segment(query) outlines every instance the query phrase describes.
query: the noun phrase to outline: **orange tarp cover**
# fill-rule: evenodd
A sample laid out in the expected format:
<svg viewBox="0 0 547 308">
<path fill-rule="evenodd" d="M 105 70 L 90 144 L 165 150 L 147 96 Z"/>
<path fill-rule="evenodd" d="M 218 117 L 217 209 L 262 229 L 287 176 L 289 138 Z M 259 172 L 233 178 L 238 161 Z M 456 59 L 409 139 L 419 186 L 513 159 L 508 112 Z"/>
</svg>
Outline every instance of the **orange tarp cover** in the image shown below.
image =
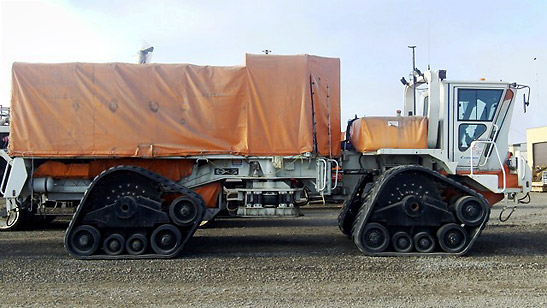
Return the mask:
<svg viewBox="0 0 547 308">
<path fill-rule="evenodd" d="M 398 117 L 363 117 L 353 122 L 350 129 L 350 141 L 357 151 L 362 152 L 374 151 L 382 148 L 403 149 L 423 149 L 427 148 L 427 118 L 418 116 L 408 117 L 396 116 Z"/>
<path fill-rule="evenodd" d="M 100 160 L 94 160 L 87 163 L 81 163 L 67 164 L 60 162 L 50 160 L 40 165 L 33 173 L 33 177 L 51 177 L 59 179 L 66 178 L 93 178 L 105 170 L 115 166 L 126 165 L 142 167 L 152 171 L 172 180 L 177 181 L 191 174 L 192 173 L 194 160 L 177 160 L 155 159 L 102 159 Z"/>
<path fill-rule="evenodd" d="M 47 161 L 39 166 L 34 172 L 33 177 L 73 178 L 86 178 L 91 179 L 98 175 L 103 171 L 111 167 L 123 165 L 139 166 L 155 172 L 172 180 L 177 181 L 191 174 L 194 162 L 193 160 L 181 159 L 174 160 L 168 159 L 102 159 L 100 160 L 94 160 L 87 163 L 81 163 L 67 164 L 51 160 Z M 220 182 L 215 182 L 193 189 L 203 197 L 207 207 L 216 207 L 218 194 L 221 189 Z"/>
<path fill-rule="evenodd" d="M 304 55 L 294 56 L 246 55 L 246 66 L 224 67 L 200 66 L 185 64 L 138 64 L 116 63 L 99 64 L 83 63 L 43 64 L 14 63 L 12 71 L 12 92 L 9 151 L 12 156 L 63 157 L 136 157 L 143 158 L 208 154 L 261 155 L 294 155 L 313 151 L 312 102 L 315 112 L 317 147 L 320 155 L 340 156 L 340 66 L 339 59 Z"/>
<path fill-rule="evenodd" d="M 221 183 L 219 182 L 214 182 L 194 189 L 194 191 L 201 195 L 205 202 L 206 207 L 213 208 L 217 207 L 218 195 L 220 193 L 221 189 Z"/>
</svg>

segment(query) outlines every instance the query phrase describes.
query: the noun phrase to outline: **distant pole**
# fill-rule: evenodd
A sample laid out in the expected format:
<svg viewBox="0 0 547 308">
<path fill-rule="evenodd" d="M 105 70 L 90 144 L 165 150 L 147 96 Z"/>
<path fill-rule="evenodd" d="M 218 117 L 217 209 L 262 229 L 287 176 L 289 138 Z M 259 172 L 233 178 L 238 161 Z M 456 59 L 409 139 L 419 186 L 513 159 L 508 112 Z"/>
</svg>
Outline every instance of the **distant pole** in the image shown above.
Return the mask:
<svg viewBox="0 0 547 308">
<path fill-rule="evenodd" d="M 416 115 L 416 81 L 417 83 L 415 72 L 415 50 L 416 46 L 414 45 L 410 45 L 407 47 L 412 49 L 412 66 L 413 85 L 412 83 L 413 89 L 413 115 Z"/>
</svg>

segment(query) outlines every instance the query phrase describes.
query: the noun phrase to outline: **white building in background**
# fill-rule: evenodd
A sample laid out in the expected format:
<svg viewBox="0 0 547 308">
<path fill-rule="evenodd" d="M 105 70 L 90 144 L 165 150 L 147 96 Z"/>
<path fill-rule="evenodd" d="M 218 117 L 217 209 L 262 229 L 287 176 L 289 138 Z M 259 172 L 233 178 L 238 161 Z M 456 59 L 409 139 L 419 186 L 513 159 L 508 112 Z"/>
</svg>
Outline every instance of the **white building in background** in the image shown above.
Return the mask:
<svg viewBox="0 0 547 308">
<path fill-rule="evenodd" d="M 527 152 L 527 159 L 529 164 L 532 168 L 539 167 L 547 167 L 547 125 L 542 127 L 532 128 L 527 129 L 527 146 L 526 144 Z"/>
</svg>

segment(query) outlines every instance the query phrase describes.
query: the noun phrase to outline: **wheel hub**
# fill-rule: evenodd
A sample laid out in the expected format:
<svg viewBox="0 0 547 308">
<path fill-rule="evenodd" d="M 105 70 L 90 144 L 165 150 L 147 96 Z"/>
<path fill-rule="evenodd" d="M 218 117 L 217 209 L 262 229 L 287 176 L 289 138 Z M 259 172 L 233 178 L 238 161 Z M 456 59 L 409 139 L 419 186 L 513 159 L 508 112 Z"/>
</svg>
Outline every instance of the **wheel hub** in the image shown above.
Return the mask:
<svg viewBox="0 0 547 308">
<path fill-rule="evenodd" d="M 120 241 L 115 240 L 111 240 L 109 243 L 109 246 L 110 250 L 114 251 L 119 250 L 121 246 L 119 242 Z"/>
<path fill-rule="evenodd" d="M 398 247 L 405 248 L 407 248 L 410 244 L 411 242 L 406 238 L 402 237 L 398 239 L 397 242 Z"/>
<path fill-rule="evenodd" d="M 369 246 L 375 247 L 379 247 L 383 240 L 383 236 L 380 231 L 376 230 L 371 230 L 367 235 L 367 244 L 368 242 Z"/>
<path fill-rule="evenodd" d="M 169 234 L 164 234 L 161 238 L 161 243 L 163 246 L 167 246 L 171 244 L 172 240 L 172 236 Z"/>
<path fill-rule="evenodd" d="M 418 243 L 421 248 L 426 248 L 430 246 L 431 245 L 431 241 L 428 238 L 422 237 L 419 241 Z"/>
<path fill-rule="evenodd" d="M 479 212 L 479 210 L 476 206 L 472 204 L 469 204 L 465 207 L 464 212 L 468 218 L 469 217 L 472 218 L 472 217 L 476 217 Z"/>
<path fill-rule="evenodd" d="M 136 251 L 141 250 L 143 245 L 143 244 L 140 240 L 136 239 L 131 242 L 131 248 Z"/>
<path fill-rule="evenodd" d="M 408 195 L 410 196 L 406 196 L 403 200 L 404 203 L 403 208 L 406 214 L 407 215 L 411 217 L 417 217 L 421 216 L 425 209 L 420 198 L 418 196 L 412 195 Z"/>
<path fill-rule="evenodd" d="M 83 234 L 79 237 L 78 241 L 79 245 L 84 247 L 89 245 L 90 239 L 89 235 L 87 234 Z"/>
<path fill-rule="evenodd" d="M 116 216 L 121 219 L 129 219 L 134 215 L 137 210 L 137 206 L 135 198 L 131 196 L 120 197 L 117 201 L 116 199 L 115 210 Z"/>
</svg>

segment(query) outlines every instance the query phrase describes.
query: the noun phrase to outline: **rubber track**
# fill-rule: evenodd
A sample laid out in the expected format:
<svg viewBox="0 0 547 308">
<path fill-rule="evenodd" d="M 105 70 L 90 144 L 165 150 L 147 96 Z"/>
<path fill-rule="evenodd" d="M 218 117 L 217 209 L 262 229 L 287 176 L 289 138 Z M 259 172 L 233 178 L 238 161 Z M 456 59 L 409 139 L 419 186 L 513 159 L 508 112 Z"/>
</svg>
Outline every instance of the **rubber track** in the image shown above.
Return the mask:
<svg viewBox="0 0 547 308">
<path fill-rule="evenodd" d="M 71 256 L 81 259 L 166 259 L 173 258 L 180 254 L 188 240 L 193 236 L 203 218 L 206 209 L 204 200 L 199 194 L 190 189 L 178 184 L 175 182 L 151 171 L 140 167 L 119 165 L 115 167 L 110 168 L 104 171 L 94 179 L 86 191 L 65 233 L 65 248 Z M 190 230 L 186 228 L 181 228 L 173 223 L 181 232 L 183 236 L 182 242 L 179 248 L 171 254 L 167 255 L 152 254 L 134 255 L 108 255 L 104 254 L 87 256 L 83 256 L 73 253 L 69 247 L 69 236 L 74 228 L 78 226 L 81 219 L 80 214 L 86 205 L 87 197 L 101 179 L 107 175 L 121 171 L 128 171 L 137 173 L 159 183 L 169 191 L 181 193 L 195 200 L 202 209 L 201 213 L 192 226 Z"/>
<path fill-rule="evenodd" d="M 468 187 L 460 183 L 429 169 L 419 166 L 399 166 L 390 169 L 383 173 L 374 183 L 360 208 L 352 228 L 352 238 L 357 247 L 366 254 L 373 256 L 405 256 L 444 255 L 459 256 L 464 255 L 470 250 L 484 228 L 489 218 L 490 210 L 488 201 L 480 194 Z M 471 238 L 466 248 L 460 252 L 456 253 L 441 252 L 423 253 L 417 252 L 401 253 L 393 251 L 386 252 L 372 253 L 363 249 L 359 241 L 361 234 L 373 209 L 372 205 L 376 203 L 380 192 L 384 189 L 385 184 L 393 177 L 407 171 L 416 171 L 421 172 L 442 182 L 447 186 L 451 186 L 465 193 L 476 197 L 483 202 L 483 205 L 488 209 L 483 222 L 470 234 Z"/>
<path fill-rule="evenodd" d="M 358 212 L 360 207 L 360 203 L 359 200 L 355 200 L 359 192 L 365 189 L 365 185 L 363 185 L 363 181 L 367 180 L 372 181 L 372 177 L 365 175 L 360 177 L 358 182 L 356 184 L 349 199 L 345 200 L 343 204 L 340 212 L 338 216 L 338 226 L 341 231 L 349 237 L 351 238 L 352 233 L 352 229 L 353 223 Z M 365 192 L 366 194 L 370 193 L 370 190 Z"/>
</svg>

